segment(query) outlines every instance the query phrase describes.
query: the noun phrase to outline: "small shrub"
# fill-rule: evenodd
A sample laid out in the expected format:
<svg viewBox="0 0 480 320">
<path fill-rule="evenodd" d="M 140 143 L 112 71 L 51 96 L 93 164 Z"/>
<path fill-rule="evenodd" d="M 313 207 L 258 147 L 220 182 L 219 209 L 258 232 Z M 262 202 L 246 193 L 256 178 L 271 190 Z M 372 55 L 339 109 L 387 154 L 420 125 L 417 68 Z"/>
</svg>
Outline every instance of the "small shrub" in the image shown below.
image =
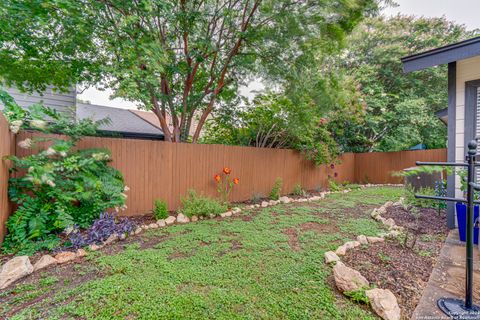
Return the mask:
<svg viewBox="0 0 480 320">
<path fill-rule="evenodd" d="M 153 215 L 156 220 L 165 219 L 169 216 L 168 207 L 166 202 L 161 200 L 155 200 L 154 205 Z"/>
<path fill-rule="evenodd" d="M 305 195 L 305 191 L 302 188 L 300 184 L 296 184 L 293 189 L 293 195 L 299 196 L 303 196 Z"/>
<path fill-rule="evenodd" d="M 438 203 L 434 200 L 416 198 L 414 194 L 420 194 L 430 196 L 435 196 L 436 194 L 435 189 L 426 187 L 419 188 L 416 192 L 412 185 L 407 184 L 404 189 L 404 205 L 411 206 L 423 208 L 434 208 L 438 206 Z"/>
<path fill-rule="evenodd" d="M 270 193 L 270 199 L 274 200 L 278 200 L 280 198 L 283 184 L 283 180 L 281 178 L 277 178 L 275 181 L 274 185 Z"/>
<path fill-rule="evenodd" d="M 187 196 L 181 199 L 182 207 L 180 212 L 189 217 L 195 216 L 207 216 L 211 214 L 218 215 L 228 210 L 227 205 L 216 200 L 205 196 L 199 195 L 193 190 L 189 190 L 189 192 Z"/>
<path fill-rule="evenodd" d="M 356 303 L 360 303 L 368 305 L 370 303 L 368 298 L 366 295 L 366 290 L 360 289 L 359 290 L 349 291 L 344 292 L 345 296 L 349 297 L 352 301 Z"/>
<path fill-rule="evenodd" d="M 329 179 L 328 182 L 329 186 L 329 190 L 333 192 L 336 192 L 341 190 L 341 186 L 334 180 L 333 179 Z"/>
</svg>

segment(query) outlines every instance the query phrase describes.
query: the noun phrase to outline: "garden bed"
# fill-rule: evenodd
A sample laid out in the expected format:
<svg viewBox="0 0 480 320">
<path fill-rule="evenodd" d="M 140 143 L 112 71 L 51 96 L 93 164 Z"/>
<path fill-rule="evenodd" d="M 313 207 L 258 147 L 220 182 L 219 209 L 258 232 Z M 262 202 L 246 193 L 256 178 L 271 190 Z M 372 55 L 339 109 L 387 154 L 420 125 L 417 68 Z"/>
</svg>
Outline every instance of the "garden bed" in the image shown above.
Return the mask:
<svg viewBox="0 0 480 320">
<path fill-rule="evenodd" d="M 369 310 L 336 293 L 329 283 L 331 268 L 324 263 L 323 254 L 359 234 L 374 235 L 383 231 L 382 226 L 369 216 L 372 209 L 385 202 L 397 200 L 401 193 L 400 188 L 368 188 L 345 194 L 332 194 L 321 200 L 312 202 L 280 204 L 266 208 L 247 209 L 230 218 L 218 218 L 150 230 L 114 243 L 73 262 L 47 268 L 17 282 L 5 290 L 0 291 L 0 317 L 24 319 L 69 318 L 73 319 L 178 318 L 216 318 L 227 319 L 243 317 L 258 318 L 375 319 L 375 315 Z"/>
<path fill-rule="evenodd" d="M 378 243 L 348 251 L 347 255 L 342 259 L 347 265 L 357 270 L 375 286 L 391 290 L 397 298 L 403 314 L 406 318 L 410 318 L 427 284 L 430 275 L 436 262 L 443 244 L 448 234 L 445 212 L 432 209 L 419 209 L 418 220 L 401 206 L 388 207 L 388 210 L 381 216 L 387 219 L 391 218 L 395 220 L 396 224 L 409 231 L 409 241 L 405 244 L 403 236 L 396 240 L 389 240 L 382 243 Z M 414 234 L 418 238 L 412 249 Z"/>
</svg>

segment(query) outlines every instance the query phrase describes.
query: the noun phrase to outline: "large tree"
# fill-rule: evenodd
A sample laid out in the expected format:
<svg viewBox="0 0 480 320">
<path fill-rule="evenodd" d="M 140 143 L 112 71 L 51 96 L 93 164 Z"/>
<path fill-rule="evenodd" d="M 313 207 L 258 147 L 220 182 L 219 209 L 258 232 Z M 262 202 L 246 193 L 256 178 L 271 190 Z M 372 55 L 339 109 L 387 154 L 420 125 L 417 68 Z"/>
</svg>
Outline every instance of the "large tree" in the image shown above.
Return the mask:
<svg viewBox="0 0 480 320">
<path fill-rule="evenodd" d="M 43 90 L 47 84 L 62 88 L 77 83 L 88 85 L 100 84 L 113 89 L 114 95 L 137 103 L 145 109 L 154 111 L 158 117 L 167 141 L 186 141 L 192 122 L 198 116 L 198 125 L 191 141 L 196 142 L 205 121 L 214 109 L 229 102 L 236 96 L 238 86 L 255 77 L 270 76 L 277 79 L 288 74 L 288 69 L 313 46 L 336 47 L 361 19 L 366 11 L 376 9 L 374 0 L 103 0 L 0 0 L 0 75 L 7 84 L 14 84 L 26 90 Z"/>
<path fill-rule="evenodd" d="M 367 19 L 349 36 L 347 48 L 337 59 L 338 72 L 346 74 L 356 80 L 365 108 L 365 116 L 362 121 L 351 122 L 340 115 L 330 123 L 331 130 L 338 133 L 336 137 L 344 150 L 360 152 L 367 151 L 389 151 L 404 150 L 420 143 L 426 144 L 428 148 L 444 148 L 446 144 L 446 126 L 435 116 L 435 112 L 447 107 L 447 72 L 445 66 L 433 68 L 405 75 L 400 59 L 405 56 L 473 37 L 476 33 L 467 31 L 464 26 L 450 22 L 444 18 L 420 18 L 399 15 L 389 18 L 382 16 Z"/>
</svg>

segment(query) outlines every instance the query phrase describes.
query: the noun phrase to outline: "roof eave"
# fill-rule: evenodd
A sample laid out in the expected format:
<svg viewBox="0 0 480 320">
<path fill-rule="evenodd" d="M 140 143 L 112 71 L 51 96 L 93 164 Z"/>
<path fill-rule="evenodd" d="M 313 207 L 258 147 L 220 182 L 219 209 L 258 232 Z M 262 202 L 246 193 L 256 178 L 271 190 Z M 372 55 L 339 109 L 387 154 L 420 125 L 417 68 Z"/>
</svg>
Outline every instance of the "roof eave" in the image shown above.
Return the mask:
<svg viewBox="0 0 480 320">
<path fill-rule="evenodd" d="M 446 46 L 438 48 L 421 53 L 402 58 L 401 61 L 402 61 L 405 73 L 421 70 L 431 67 L 446 64 L 480 55 L 480 36 L 472 39 L 467 40 Z"/>
</svg>

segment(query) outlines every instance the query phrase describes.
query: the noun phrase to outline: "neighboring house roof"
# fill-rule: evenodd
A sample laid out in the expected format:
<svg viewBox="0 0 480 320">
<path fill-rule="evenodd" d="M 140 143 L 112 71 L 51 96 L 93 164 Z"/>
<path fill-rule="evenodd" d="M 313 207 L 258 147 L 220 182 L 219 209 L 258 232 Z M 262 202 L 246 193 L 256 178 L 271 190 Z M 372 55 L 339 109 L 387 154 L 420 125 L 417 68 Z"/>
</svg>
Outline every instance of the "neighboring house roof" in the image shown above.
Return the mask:
<svg viewBox="0 0 480 320">
<path fill-rule="evenodd" d="M 150 123 L 160 128 L 161 128 L 160 122 L 157 116 L 154 112 L 150 111 L 146 112 L 148 111 L 131 110 L 131 111 Z M 198 120 L 194 117 L 192 121 L 189 133 L 190 136 L 193 136 L 195 132 L 198 125 Z M 173 130 L 173 127 L 172 120 L 170 116 L 171 115 L 167 115 L 166 121 L 170 130 Z"/>
<path fill-rule="evenodd" d="M 441 121 L 445 123 L 445 125 L 448 125 L 448 108 L 446 108 L 441 110 L 440 110 L 435 113 L 435 114 Z"/>
<path fill-rule="evenodd" d="M 446 64 L 456 61 L 465 59 L 480 55 L 480 36 L 474 38 L 452 44 L 427 51 L 409 56 L 401 59 L 404 67 L 404 72 L 409 72 L 416 71 L 439 65 Z"/>
<path fill-rule="evenodd" d="M 123 109 L 90 104 L 77 103 L 76 112 L 78 119 L 90 118 L 96 121 L 101 120 L 106 118 L 110 119 L 110 123 L 100 127 L 100 130 L 105 132 L 117 134 L 124 137 L 156 139 L 164 140 L 164 134 L 160 127 L 149 121 L 145 120 L 146 115 L 139 116 L 144 113 L 149 113 L 136 110 Z"/>
</svg>

